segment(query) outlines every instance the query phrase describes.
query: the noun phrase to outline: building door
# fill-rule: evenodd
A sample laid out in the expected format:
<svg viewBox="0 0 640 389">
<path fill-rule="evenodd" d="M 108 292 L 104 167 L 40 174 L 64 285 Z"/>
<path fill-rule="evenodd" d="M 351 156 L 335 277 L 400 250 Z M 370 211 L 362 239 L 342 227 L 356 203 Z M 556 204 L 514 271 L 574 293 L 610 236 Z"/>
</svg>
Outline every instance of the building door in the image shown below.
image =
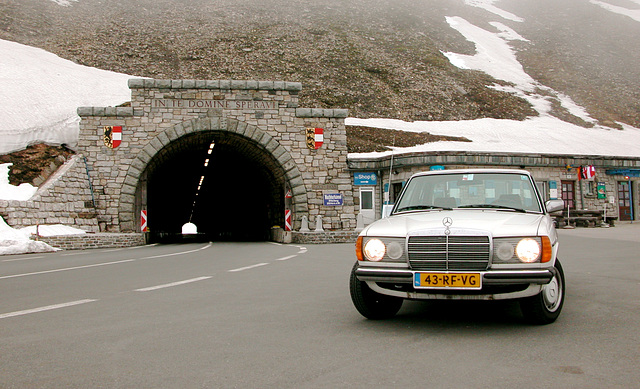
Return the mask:
<svg viewBox="0 0 640 389">
<path fill-rule="evenodd" d="M 371 223 L 375 220 L 375 211 L 374 192 L 374 188 L 360 188 L 360 212 L 362 215 L 364 224 L 367 225 Z"/>
<path fill-rule="evenodd" d="M 624 220 L 628 221 L 632 220 L 632 209 L 631 205 L 632 203 L 632 199 L 630 187 L 630 182 L 626 181 L 618 182 L 618 193 L 619 215 L 619 220 Z"/>
<path fill-rule="evenodd" d="M 561 181 L 562 189 L 562 199 L 564 200 L 566 209 L 575 209 L 575 181 Z"/>
</svg>

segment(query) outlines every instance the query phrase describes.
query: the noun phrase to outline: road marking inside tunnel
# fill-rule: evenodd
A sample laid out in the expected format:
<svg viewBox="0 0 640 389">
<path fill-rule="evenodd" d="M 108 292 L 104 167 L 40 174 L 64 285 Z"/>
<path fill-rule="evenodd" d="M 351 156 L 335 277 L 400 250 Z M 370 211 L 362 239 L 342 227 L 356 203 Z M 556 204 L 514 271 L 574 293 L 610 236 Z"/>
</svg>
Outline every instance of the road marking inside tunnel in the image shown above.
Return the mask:
<svg viewBox="0 0 640 389">
<path fill-rule="evenodd" d="M 228 270 L 228 272 L 238 272 L 255 268 L 263 266 L 268 265 L 268 263 L 261 263 L 253 265 L 239 268 Z"/>
<path fill-rule="evenodd" d="M 160 285 L 150 287 L 135 289 L 135 291 L 140 292 L 154 291 L 155 290 L 167 288 L 182 285 L 200 281 L 205 280 L 212 278 L 212 276 L 202 276 L 204 277 L 200 277 L 171 283 Z"/>
<path fill-rule="evenodd" d="M 87 303 L 92 302 L 99 301 L 94 299 L 85 299 L 64 303 L 52 305 L 31 309 L 13 312 L 2 314 L 0 314 L 0 319 L 3 319 L 18 316 L 41 312 L 51 310 L 73 306 Z"/>
</svg>

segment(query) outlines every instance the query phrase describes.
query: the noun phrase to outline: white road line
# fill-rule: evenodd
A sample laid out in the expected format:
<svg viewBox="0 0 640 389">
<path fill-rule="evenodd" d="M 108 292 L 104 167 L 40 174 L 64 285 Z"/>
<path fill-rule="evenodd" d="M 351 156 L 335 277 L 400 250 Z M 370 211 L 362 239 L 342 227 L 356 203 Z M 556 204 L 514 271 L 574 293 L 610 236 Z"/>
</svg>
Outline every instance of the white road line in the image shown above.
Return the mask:
<svg viewBox="0 0 640 389">
<path fill-rule="evenodd" d="M 203 247 L 198 249 L 175 253 L 169 254 L 130 259 L 87 265 L 65 268 L 42 271 L 27 273 L 12 275 L 4 276 L 0 276 L 0 280 L 5 279 L 16 278 L 34 275 L 38 275 L 45 274 L 68 271 L 88 268 L 104 266 L 136 261 L 138 260 L 151 259 L 164 257 L 187 254 L 202 250 L 211 247 L 212 243 L 210 241 L 209 244 Z"/>
<path fill-rule="evenodd" d="M 59 256 L 75 256 L 83 254 L 87 254 L 83 251 L 85 250 L 77 250 L 71 253 L 64 253 Z"/>
<path fill-rule="evenodd" d="M 124 247 L 120 248 L 106 249 L 99 251 L 102 253 L 114 252 L 128 250 L 133 250 L 146 247 L 152 247 L 157 245 L 157 243 L 152 244 L 137 246 Z"/>
<path fill-rule="evenodd" d="M 287 256 L 280 258 L 275 259 L 278 261 L 284 261 L 295 257 L 298 255 L 288 255 L 290 256 Z"/>
<path fill-rule="evenodd" d="M 74 301 L 60 304 L 45 306 L 43 307 L 26 310 L 13 312 L 4 314 L 0 314 L 0 319 L 4 319 L 6 318 L 35 313 L 50 310 L 68 307 L 81 304 L 98 301 L 94 299 L 85 299 L 83 300 Z"/>
<path fill-rule="evenodd" d="M 268 263 L 260 263 L 258 264 L 257 264 L 245 267 L 229 270 L 227 271 L 230 272 L 238 272 L 255 268 L 263 266 L 268 265 Z"/>
<path fill-rule="evenodd" d="M 182 281 L 175 282 L 167 284 L 160 285 L 149 287 L 137 289 L 135 289 L 135 291 L 142 292 L 152 291 L 160 289 L 172 287 L 186 284 L 200 281 L 212 278 L 211 276 L 202 276 L 204 277 L 200 277 Z"/>
<path fill-rule="evenodd" d="M 26 260 L 39 259 L 44 258 L 44 256 L 35 256 L 33 257 L 24 258 L 12 259 L 2 260 L 2 262 L 7 262 L 22 261 Z"/>
<path fill-rule="evenodd" d="M 182 252 L 167 254 L 152 256 L 139 258 L 142 260 L 143 259 L 151 259 L 165 257 L 187 254 L 203 250 L 208 248 L 212 246 L 212 242 L 209 242 L 206 246 L 196 249 Z"/>
<path fill-rule="evenodd" d="M 74 270 L 88 268 L 104 266 L 123 263 L 136 261 L 136 259 L 129 259 L 125 260 L 95 264 L 79 266 L 67 268 L 55 269 L 51 270 L 20 274 L 4 276 L 0 276 L 0 280 L 3 279 L 17 278 L 22 277 L 34 275 L 46 274 Z"/>
</svg>

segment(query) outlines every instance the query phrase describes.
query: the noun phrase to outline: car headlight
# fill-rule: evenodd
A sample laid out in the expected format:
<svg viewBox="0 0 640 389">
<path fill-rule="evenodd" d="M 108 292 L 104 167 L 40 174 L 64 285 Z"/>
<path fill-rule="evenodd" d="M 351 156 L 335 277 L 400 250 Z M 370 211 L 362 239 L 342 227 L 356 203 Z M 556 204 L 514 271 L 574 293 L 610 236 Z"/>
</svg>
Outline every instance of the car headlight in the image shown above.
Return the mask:
<svg viewBox="0 0 640 389">
<path fill-rule="evenodd" d="M 525 263 L 548 262 L 551 258 L 552 253 L 550 241 L 548 237 L 522 237 L 500 238 L 494 238 L 494 245 L 493 262 L 498 264 L 503 263 Z"/>
<path fill-rule="evenodd" d="M 515 251 L 514 245 L 510 242 L 503 241 L 498 244 L 495 250 L 495 254 L 499 260 L 503 261 L 507 261 L 512 259 L 514 255 Z"/>
<path fill-rule="evenodd" d="M 515 253 L 520 260 L 525 263 L 531 263 L 535 262 L 539 259 L 541 251 L 540 244 L 535 240 L 530 238 L 526 238 L 519 241 L 515 249 Z"/>
<path fill-rule="evenodd" d="M 386 251 L 386 247 L 383 242 L 378 239 L 371 239 L 366 242 L 364 246 L 364 254 L 366 259 L 377 262 L 382 260 Z"/>
<path fill-rule="evenodd" d="M 390 259 L 396 260 L 401 258 L 403 254 L 404 250 L 402 244 L 396 241 L 393 241 L 388 243 L 387 248 L 387 254 Z"/>
<path fill-rule="evenodd" d="M 365 237 L 359 237 L 356 249 L 356 252 L 360 260 L 364 260 L 376 262 L 384 261 L 387 262 L 405 262 L 405 238 L 387 238 Z"/>
</svg>

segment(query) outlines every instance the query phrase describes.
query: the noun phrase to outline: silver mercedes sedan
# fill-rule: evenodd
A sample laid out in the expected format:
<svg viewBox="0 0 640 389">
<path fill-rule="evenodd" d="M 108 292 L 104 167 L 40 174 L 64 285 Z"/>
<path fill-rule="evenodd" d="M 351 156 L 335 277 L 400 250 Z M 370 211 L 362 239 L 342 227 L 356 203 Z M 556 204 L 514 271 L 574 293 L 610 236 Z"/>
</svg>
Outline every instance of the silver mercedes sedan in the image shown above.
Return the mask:
<svg viewBox="0 0 640 389">
<path fill-rule="evenodd" d="M 550 213 L 564 208 L 563 200 L 551 200 L 543 202 L 530 173 L 523 170 L 501 169 L 466 169 L 433 171 L 415 174 L 406 184 L 390 215 L 367 226 L 358 237 L 356 245 L 357 261 L 350 276 L 350 292 L 354 305 L 363 316 L 370 319 L 385 319 L 393 317 L 400 309 L 404 299 L 455 299 L 484 300 L 517 299 L 525 318 L 531 323 L 546 324 L 556 321 L 562 309 L 565 293 L 565 282 L 563 270 L 556 256 L 558 251 L 558 237 Z"/>
</svg>

